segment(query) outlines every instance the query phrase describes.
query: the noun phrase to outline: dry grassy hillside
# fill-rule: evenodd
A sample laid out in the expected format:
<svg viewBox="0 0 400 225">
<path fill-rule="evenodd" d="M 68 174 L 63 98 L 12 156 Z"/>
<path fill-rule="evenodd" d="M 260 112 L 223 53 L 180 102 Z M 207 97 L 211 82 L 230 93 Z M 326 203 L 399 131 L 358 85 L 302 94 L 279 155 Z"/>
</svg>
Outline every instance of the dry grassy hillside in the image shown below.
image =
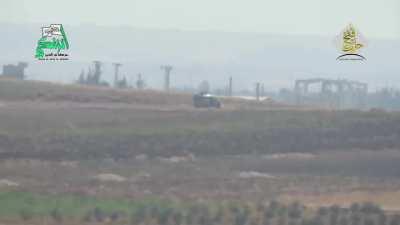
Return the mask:
<svg viewBox="0 0 400 225">
<path fill-rule="evenodd" d="M 332 111 L 311 109 L 301 110 L 273 102 L 256 102 L 222 97 L 223 109 L 195 109 L 192 105 L 191 95 L 173 92 L 168 93 L 151 90 L 142 91 L 55 84 L 43 82 L 0 79 L 0 224 L 45 224 L 42 220 L 62 220 L 63 224 L 109 224 L 107 220 L 93 220 L 92 215 L 119 215 L 117 219 L 126 225 L 140 200 L 147 207 L 147 199 L 154 199 L 154 206 L 160 207 L 164 204 L 156 199 L 173 199 L 182 201 L 184 212 L 188 207 L 187 203 L 199 199 L 215 202 L 236 199 L 242 202 L 260 203 L 276 199 L 288 203 L 299 200 L 310 206 L 313 211 L 318 205 L 337 204 L 348 207 L 353 201 L 373 201 L 392 211 L 398 210 L 400 206 L 398 199 L 400 164 L 400 114 L 380 111 L 367 112 L 357 111 Z M 247 224 L 300 224 L 299 219 L 292 223 L 277 223 L 274 219 L 266 223 L 242 223 Z M 307 211 L 308 216 L 301 224 L 317 224 Z M 289 221 L 285 210 L 275 218 Z M 234 224 L 230 221 L 221 224 Z"/>
<path fill-rule="evenodd" d="M 0 157 L 6 158 L 13 157 L 21 158 L 28 157 L 53 159 L 74 158 L 119 158 L 134 157 L 139 154 L 147 154 L 152 156 L 167 155 L 177 155 L 189 152 L 198 155 L 231 155 L 255 153 L 261 154 L 281 152 L 317 152 L 340 149 L 379 149 L 400 147 L 400 115 L 396 113 L 349 111 L 293 110 L 273 102 L 257 102 L 234 99 L 223 99 L 223 109 L 217 110 L 193 109 L 190 94 L 172 93 L 149 90 L 142 91 L 113 89 L 72 85 L 60 85 L 42 82 L 6 80 L 0 81 L 0 99 L 3 103 L 0 109 Z"/>
<path fill-rule="evenodd" d="M 0 78 L 0 101 L 29 101 L 54 102 L 96 103 L 119 104 L 129 104 L 133 106 L 160 106 L 168 108 L 184 107 L 188 108 L 192 108 L 192 97 L 190 94 L 173 91 L 167 92 L 156 90 L 144 90 L 130 89 L 120 90 L 112 88 L 91 86 L 73 85 L 70 84 L 66 85 L 40 81 L 23 81 L 4 78 Z M 295 108 L 283 104 L 279 104 L 272 101 L 258 102 L 240 99 L 226 98 L 220 98 L 225 109 L 245 108 L 260 109 Z"/>
<path fill-rule="evenodd" d="M 59 101 L 66 101 L 88 103 L 126 103 L 162 105 L 166 105 L 175 104 L 175 105 L 184 104 L 188 105 L 191 104 L 191 99 L 190 95 L 177 93 L 174 92 L 168 93 L 152 90 L 146 90 L 142 91 L 130 89 L 128 90 L 118 90 L 110 88 L 102 87 L 75 85 L 65 85 L 40 81 L 24 81 L 2 78 L 0 81 L 0 100 L 7 101 L 21 101 L 38 100 L 54 102 Z"/>
</svg>

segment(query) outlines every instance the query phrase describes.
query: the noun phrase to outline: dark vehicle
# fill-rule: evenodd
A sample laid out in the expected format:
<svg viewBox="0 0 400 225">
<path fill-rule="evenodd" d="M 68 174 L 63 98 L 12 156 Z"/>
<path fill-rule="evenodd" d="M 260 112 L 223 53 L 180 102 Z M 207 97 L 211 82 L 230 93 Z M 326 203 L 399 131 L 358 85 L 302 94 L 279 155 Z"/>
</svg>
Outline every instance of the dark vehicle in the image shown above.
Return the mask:
<svg viewBox="0 0 400 225">
<path fill-rule="evenodd" d="M 199 93 L 201 94 L 195 94 L 193 97 L 193 103 L 194 107 L 199 108 L 219 108 L 221 107 L 221 103 L 220 102 L 217 98 L 209 94 L 203 93 Z"/>
</svg>

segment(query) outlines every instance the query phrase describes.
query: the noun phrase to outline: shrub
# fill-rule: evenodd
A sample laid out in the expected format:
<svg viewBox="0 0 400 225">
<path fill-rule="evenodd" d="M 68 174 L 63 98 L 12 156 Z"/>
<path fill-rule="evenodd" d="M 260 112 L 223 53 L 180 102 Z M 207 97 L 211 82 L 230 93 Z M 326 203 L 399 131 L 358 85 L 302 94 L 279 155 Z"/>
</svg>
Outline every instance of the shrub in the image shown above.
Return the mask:
<svg viewBox="0 0 400 225">
<path fill-rule="evenodd" d="M 105 214 L 100 208 L 96 207 L 93 212 L 93 215 L 96 221 L 98 222 L 102 222 L 106 219 L 106 215 Z"/>
<path fill-rule="evenodd" d="M 57 208 L 54 209 L 50 211 L 50 216 L 54 221 L 58 222 L 62 222 L 63 218 L 61 213 L 59 209 Z"/>
<path fill-rule="evenodd" d="M 32 219 L 33 217 L 33 213 L 31 209 L 25 208 L 23 210 L 22 208 L 19 212 L 19 215 L 22 220 L 27 221 Z"/>
</svg>

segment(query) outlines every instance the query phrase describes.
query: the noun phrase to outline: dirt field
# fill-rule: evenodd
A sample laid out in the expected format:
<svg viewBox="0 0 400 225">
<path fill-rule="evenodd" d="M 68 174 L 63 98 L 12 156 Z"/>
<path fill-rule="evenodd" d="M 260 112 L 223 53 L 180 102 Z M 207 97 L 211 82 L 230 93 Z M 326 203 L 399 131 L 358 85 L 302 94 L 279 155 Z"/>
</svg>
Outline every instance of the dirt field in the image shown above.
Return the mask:
<svg viewBox="0 0 400 225">
<path fill-rule="evenodd" d="M 76 86 L 63 86 L 46 83 L 0 80 L 0 193 L 27 193 L 62 196 L 89 196 L 97 198 L 126 199 L 144 199 L 148 198 L 169 199 L 180 201 L 217 201 L 240 200 L 244 202 L 259 202 L 275 200 L 289 203 L 298 200 L 311 207 L 334 204 L 348 206 L 352 203 L 370 201 L 378 203 L 388 210 L 397 211 L 400 207 L 400 114 L 395 112 L 330 111 L 319 109 L 296 108 L 271 101 L 261 103 L 234 99 L 223 99 L 223 109 L 194 109 L 191 105 L 191 95 L 172 92 L 168 94 L 155 91 L 119 91 L 101 88 Z M 7 211 L 0 211 L 0 215 L 7 215 Z"/>
</svg>

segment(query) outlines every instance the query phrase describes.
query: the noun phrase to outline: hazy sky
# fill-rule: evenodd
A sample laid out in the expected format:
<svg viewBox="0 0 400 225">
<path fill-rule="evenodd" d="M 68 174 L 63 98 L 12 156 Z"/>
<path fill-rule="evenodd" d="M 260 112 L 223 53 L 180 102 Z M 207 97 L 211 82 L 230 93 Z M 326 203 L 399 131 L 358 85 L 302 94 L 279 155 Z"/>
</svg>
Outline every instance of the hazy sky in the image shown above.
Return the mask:
<svg viewBox="0 0 400 225">
<path fill-rule="evenodd" d="M 0 22 L 22 22 L 77 24 L 94 23 L 100 25 L 128 25 L 133 27 L 192 30 L 215 30 L 245 32 L 245 31 L 274 33 L 335 35 L 351 21 L 366 37 L 379 38 L 400 38 L 400 0 L 276 0 L 110 0 L 0 0 Z"/>
</svg>

